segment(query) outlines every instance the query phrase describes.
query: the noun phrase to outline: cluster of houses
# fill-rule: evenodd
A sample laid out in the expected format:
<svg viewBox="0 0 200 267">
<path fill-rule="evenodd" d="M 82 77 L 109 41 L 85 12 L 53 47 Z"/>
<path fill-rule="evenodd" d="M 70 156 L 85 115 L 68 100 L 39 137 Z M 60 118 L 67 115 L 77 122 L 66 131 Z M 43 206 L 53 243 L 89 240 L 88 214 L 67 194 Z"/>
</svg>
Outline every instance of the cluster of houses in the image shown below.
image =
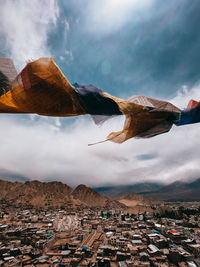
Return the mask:
<svg viewBox="0 0 200 267">
<path fill-rule="evenodd" d="M 117 209 L 87 208 L 74 212 L 61 209 L 50 210 L 22 209 L 9 209 L 9 207 L 5 207 L 0 210 L 0 266 L 6 267 L 11 266 L 102 266 L 120 267 L 143 266 L 154 266 L 158 267 L 177 266 L 184 267 L 188 266 L 195 267 L 200 266 L 200 215 L 197 211 L 196 215 L 185 216 L 181 219 L 177 219 L 157 216 L 153 213 L 146 212 L 137 214 L 128 214 L 123 210 Z M 177 203 L 170 203 L 172 210 L 177 209 Z M 191 203 L 193 209 L 199 209 L 198 202 L 195 207 Z M 159 204 L 153 209 L 158 211 Z"/>
</svg>

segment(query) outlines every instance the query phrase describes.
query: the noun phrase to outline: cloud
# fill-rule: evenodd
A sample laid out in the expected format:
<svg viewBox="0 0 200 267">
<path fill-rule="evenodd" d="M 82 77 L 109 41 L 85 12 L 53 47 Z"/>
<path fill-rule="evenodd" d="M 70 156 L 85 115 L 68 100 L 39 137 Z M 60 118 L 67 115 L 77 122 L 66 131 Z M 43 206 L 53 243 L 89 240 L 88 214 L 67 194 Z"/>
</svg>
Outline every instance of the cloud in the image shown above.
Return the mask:
<svg viewBox="0 0 200 267">
<path fill-rule="evenodd" d="M 16 181 L 14 180 L 22 182 L 28 181 L 27 177 L 24 177 L 23 174 L 12 172 L 9 170 L 4 169 L 0 169 L 0 179 L 10 180 L 11 181 Z"/>
<path fill-rule="evenodd" d="M 191 89 L 189 88 L 185 85 L 182 86 L 181 90 L 178 91 L 176 95 L 171 101 L 174 104 L 178 106 L 183 109 L 184 108 L 185 108 L 190 100 L 193 99 L 197 101 L 199 101 L 200 99 L 199 88 L 200 90 L 200 83 L 198 83 Z"/>
<path fill-rule="evenodd" d="M 131 21 L 133 22 L 137 22 L 141 20 L 141 13 L 145 13 L 145 8 L 149 7 L 153 1 L 151 0 L 123 0 L 125 1 L 117 0 L 104 0 L 100 1 L 96 1 L 88 2 L 88 5 L 86 6 L 87 14 L 86 18 L 85 25 L 88 31 L 95 34 L 106 35 L 114 32 L 118 30 L 122 27 L 127 23 Z"/>
<path fill-rule="evenodd" d="M 99 171 L 98 166 L 104 159 L 98 160 L 93 154 L 94 148 L 90 148 L 86 145 L 96 136 L 97 140 L 102 139 L 104 134 L 97 130 L 87 118 L 81 118 L 71 124 L 61 129 L 60 123 L 58 123 L 58 118 L 54 119 L 36 116 L 29 122 L 29 116 L 19 118 L 15 116 L 3 115 L 1 117 L 1 125 L 3 129 L 0 134 L 0 139 L 2 140 L 1 159 L 0 168 L 10 170 L 11 173 L 21 173 L 26 177 L 33 179 L 59 179 L 71 184 L 76 184 L 88 181 L 91 184 L 94 178 L 98 176 Z M 109 173 L 109 171 L 104 170 Z"/>
<path fill-rule="evenodd" d="M 59 12 L 56 0 L 46 0 L 42 1 L 38 0 L 29 1 L 21 0 L 15 0 L 11 1 L 1 1 L 0 18 L 0 22 L 1 26 L 0 31 L 0 35 L 4 37 L 4 47 L 6 42 L 6 47 L 18 68 L 22 68 L 27 60 L 36 59 L 42 56 L 47 56 L 51 55 L 47 43 L 48 34 L 55 26 Z"/>
</svg>

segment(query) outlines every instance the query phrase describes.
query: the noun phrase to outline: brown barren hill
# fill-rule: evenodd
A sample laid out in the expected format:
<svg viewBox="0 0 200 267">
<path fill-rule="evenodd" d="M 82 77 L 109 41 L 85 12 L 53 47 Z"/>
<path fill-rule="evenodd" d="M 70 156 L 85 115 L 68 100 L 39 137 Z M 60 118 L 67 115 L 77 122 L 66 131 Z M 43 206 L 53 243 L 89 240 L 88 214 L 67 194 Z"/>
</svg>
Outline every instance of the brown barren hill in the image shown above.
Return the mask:
<svg viewBox="0 0 200 267">
<path fill-rule="evenodd" d="M 108 206 L 121 207 L 120 203 L 117 201 L 112 200 L 107 197 L 103 196 L 94 190 L 82 184 L 78 186 L 77 186 L 72 193 L 72 195 L 75 200 L 79 200 L 86 205 L 92 207 L 97 206 L 101 207 L 104 206 Z"/>
<path fill-rule="evenodd" d="M 10 205 L 14 205 L 29 206 L 36 206 L 40 207 L 51 206 L 53 207 L 62 205 L 69 201 L 71 197 L 70 196 L 73 189 L 66 185 L 60 182 L 53 182 L 45 183 L 37 181 L 29 181 L 24 183 L 16 182 L 9 182 L 0 180 L 0 200 L 5 202 Z"/>
<path fill-rule="evenodd" d="M 96 207 L 100 206 L 115 207 L 122 207 L 123 205 L 116 201 L 111 200 L 108 198 L 101 195 L 92 189 L 87 187 L 84 185 L 80 185 L 73 190 L 72 188 L 67 185 L 60 182 L 51 182 L 29 181 L 24 183 L 18 182 L 11 182 L 0 180 L 0 202 L 11 206 L 32 207 L 53 208 L 58 207 L 69 208 L 67 207 L 75 208 L 79 206 L 88 207 Z"/>
<path fill-rule="evenodd" d="M 131 193 L 129 194 L 128 194 L 119 198 L 118 201 L 123 204 L 129 207 L 134 207 L 140 204 L 151 204 L 153 201 L 154 200 L 150 197 L 142 195 L 137 194 L 133 194 Z"/>
</svg>

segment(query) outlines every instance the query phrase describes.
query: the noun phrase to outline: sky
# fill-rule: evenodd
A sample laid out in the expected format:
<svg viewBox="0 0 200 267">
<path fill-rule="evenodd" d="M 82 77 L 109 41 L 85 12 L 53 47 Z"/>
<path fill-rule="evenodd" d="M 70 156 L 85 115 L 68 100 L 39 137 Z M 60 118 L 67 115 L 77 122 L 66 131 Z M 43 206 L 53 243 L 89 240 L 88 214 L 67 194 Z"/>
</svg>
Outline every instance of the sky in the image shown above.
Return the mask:
<svg viewBox="0 0 200 267">
<path fill-rule="evenodd" d="M 37 59 L 44 56 L 52 56 L 62 71 L 71 83 L 90 84 L 102 89 L 115 96 L 126 99 L 130 96 L 140 94 L 169 101 L 183 109 L 191 98 L 199 100 L 200 96 L 200 33 L 198 27 L 200 23 L 200 0 L 170 0 L 166 1 L 152 0 L 45 0 L 0 0 L 0 56 L 13 58 L 18 72 L 25 66 L 27 61 Z M 178 127 L 174 126 L 170 132 L 150 139 L 131 139 L 120 145 L 108 142 L 93 146 L 87 144 L 104 140 L 109 133 L 123 128 L 123 118 L 110 120 L 100 127 L 95 125 L 90 117 L 86 116 L 71 118 L 53 118 L 34 115 L 11 115 L 1 114 L 0 119 L 1 128 L 0 133 L 0 178 L 19 181 L 32 180 L 50 181 L 55 180 L 61 181 L 71 186 L 75 186 L 81 183 L 91 186 L 120 185 L 133 184 L 143 182 L 160 182 L 166 184 L 175 181 L 190 181 L 200 177 L 200 124 Z"/>
</svg>

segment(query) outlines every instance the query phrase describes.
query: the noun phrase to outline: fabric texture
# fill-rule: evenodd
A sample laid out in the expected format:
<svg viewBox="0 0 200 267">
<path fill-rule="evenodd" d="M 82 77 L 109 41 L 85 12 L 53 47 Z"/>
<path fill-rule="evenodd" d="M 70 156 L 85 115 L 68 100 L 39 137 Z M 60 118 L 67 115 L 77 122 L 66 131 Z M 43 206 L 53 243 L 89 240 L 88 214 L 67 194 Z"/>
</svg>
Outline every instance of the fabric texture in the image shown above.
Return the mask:
<svg viewBox="0 0 200 267">
<path fill-rule="evenodd" d="M 117 143 L 121 143 L 133 137 L 140 138 L 149 138 L 169 131 L 174 123 L 178 126 L 186 124 L 195 123 L 200 121 L 200 103 L 193 100 L 190 101 L 187 109 L 182 111 L 171 103 L 165 101 L 147 97 L 142 95 L 134 96 L 126 100 L 115 97 L 100 89 L 92 85 L 81 85 L 77 84 L 71 85 L 56 64 L 52 58 L 41 58 L 33 62 L 29 62 L 21 72 L 17 76 L 14 65 L 10 59 L 4 59 L 0 58 L 0 113 L 33 113 L 48 116 L 77 116 L 86 114 L 90 114 L 96 123 L 102 123 L 109 118 L 115 116 L 124 115 L 125 119 L 124 128 L 120 131 L 110 133 L 106 139 Z M 16 76 L 14 80 L 14 72 Z"/>
<path fill-rule="evenodd" d="M 194 106 L 188 109 L 182 110 L 181 113 L 179 121 L 175 122 L 176 125 L 179 126 L 183 125 L 196 123 L 200 122 L 200 103 L 199 103 Z"/>
<path fill-rule="evenodd" d="M 78 98 L 80 102 L 88 114 L 95 115 L 109 115 L 107 116 L 114 115 L 122 115 L 122 113 L 119 108 L 119 107 L 115 101 L 109 97 L 103 95 L 103 91 L 97 88 L 92 85 L 87 85 L 89 86 L 76 86 L 75 90 L 78 96 Z"/>
<path fill-rule="evenodd" d="M 52 58 L 41 58 L 41 59 L 28 63 L 26 66 L 11 84 L 11 90 L 5 94 L 0 97 L 0 112 L 9 113 L 35 113 L 40 115 L 53 116 L 72 116 L 86 114 L 86 112 L 81 106 L 74 89 L 69 82 L 62 73 L 55 63 Z"/>
</svg>

